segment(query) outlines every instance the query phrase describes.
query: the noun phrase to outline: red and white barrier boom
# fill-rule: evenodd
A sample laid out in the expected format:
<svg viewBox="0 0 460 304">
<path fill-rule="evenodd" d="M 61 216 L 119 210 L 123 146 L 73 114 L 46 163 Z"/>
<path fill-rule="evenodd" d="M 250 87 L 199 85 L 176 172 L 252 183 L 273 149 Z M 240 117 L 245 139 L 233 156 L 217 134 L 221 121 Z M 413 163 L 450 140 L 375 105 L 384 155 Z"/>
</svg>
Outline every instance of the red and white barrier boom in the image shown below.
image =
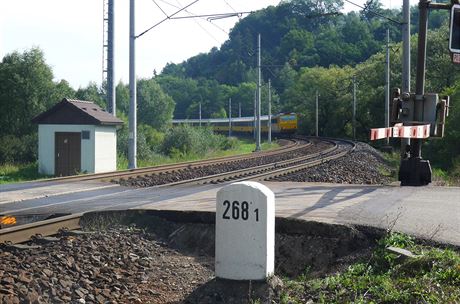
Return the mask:
<svg viewBox="0 0 460 304">
<path fill-rule="evenodd" d="M 370 140 L 376 140 L 390 137 L 399 138 L 415 138 L 422 139 L 430 137 L 430 124 L 414 126 L 404 126 L 400 123 L 395 125 L 394 127 L 384 128 L 375 128 L 371 129 L 370 136 Z"/>
</svg>

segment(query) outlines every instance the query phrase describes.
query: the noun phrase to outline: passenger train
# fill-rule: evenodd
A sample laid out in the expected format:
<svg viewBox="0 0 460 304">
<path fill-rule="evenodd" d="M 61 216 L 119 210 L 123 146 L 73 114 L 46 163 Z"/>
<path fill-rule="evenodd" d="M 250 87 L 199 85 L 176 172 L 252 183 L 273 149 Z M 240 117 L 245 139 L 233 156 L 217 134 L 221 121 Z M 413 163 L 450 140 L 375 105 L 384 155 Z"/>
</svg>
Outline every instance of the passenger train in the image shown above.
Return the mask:
<svg viewBox="0 0 460 304">
<path fill-rule="evenodd" d="M 297 130 L 297 113 L 279 113 L 281 114 L 272 115 L 271 120 L 272 133 L 287 134 L 295 133 Z M 215 132 L 228 132 L 230 124 L 229 118 L 213 118 L 209 119 L 186 119 L 172 119 L 172 125 L 186 124 L 194 126 L 211 126 Z M 255 124 L 254 117 L 237 117 L 231 118 L 231 128 L 232 132 L 241 133 L 253 133 Z M 261 133 L 268 133 L 268 115 L 261 115 Z"/>
</svg>

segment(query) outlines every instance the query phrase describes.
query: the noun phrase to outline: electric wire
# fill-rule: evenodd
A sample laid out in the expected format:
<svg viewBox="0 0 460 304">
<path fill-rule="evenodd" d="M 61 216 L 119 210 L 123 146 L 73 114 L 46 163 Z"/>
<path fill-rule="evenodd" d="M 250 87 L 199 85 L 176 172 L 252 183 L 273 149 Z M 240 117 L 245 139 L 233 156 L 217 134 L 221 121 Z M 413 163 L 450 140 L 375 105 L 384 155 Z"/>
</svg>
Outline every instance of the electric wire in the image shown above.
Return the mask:
<svg viewBox="0 0 460 304">
<path fill-rule="evenodd" d="M 210 21 L 203 18 L 200 18 L 204 20 L 205 20 L 221 31 L 228 35 L 228 32 L 224 29 L 216 24 L 215 24 Z M 175 8 L 180 9 L 180 7 L 171 3 L 168 2 L 164 0 L 158 0 L 166 4 Z M 198 17 L 198 15 L 194 13 L 189 11 L 190 10 L 186 10 L 187 13 L 193 16 Z"/>
<path fill-rule="evenodd" d="M 152 0 L 155 5 L 161 10 L 166 17 L 168 17 L 168 15 L 155 0 Z"/>
<path fill-rule="evenodd" d="M 399 25 L 403 25 L 404 23 L 393 19 L 386 16 L 382 14 L 371 10 L 366 6 L 362 6 L 349 0 L 344 0 L 344 1 L 353 5 L 369 12 L 370 13 L 385 19 L 389 21 Z"/>
<path fill-rule="evenodd" d="M 232 9 L 235 13 L 237 12 L 226 0 L 222 0 L 226 3 L 226 5 Z"/>
<path fill-rule="evenodd" d="M 220 41 L 205 28 L 200 24 L 196 18 L 193 18 L 193 20 L 203 31 L 217 43 L 220 43 Z M 182 4 L 177 0 L 175 1 L 179 4 L 178 5 L 182 6 Z M 188 13 L 189 14 L 191 14 L 192 13 L 187 10 L 184 11 Z M 202 19 L 204 18 L 199 18 Z"/>
<path fill-rule="evenodd" d="M 162 20 L 158 22 L 149 28 L 144 31 L 140 34 L 134 37 L 136 38 L 136 39 L 142 36 L 157 26 L 166 21 L 170 19 L 174 16 L 185 10 L 189 7 L 198 2 L 200 0 L 196 0 L 190 3 L 186 6 L 180 9 L 174 13 L 172 15 L 168 16 Z"/>
</svg>

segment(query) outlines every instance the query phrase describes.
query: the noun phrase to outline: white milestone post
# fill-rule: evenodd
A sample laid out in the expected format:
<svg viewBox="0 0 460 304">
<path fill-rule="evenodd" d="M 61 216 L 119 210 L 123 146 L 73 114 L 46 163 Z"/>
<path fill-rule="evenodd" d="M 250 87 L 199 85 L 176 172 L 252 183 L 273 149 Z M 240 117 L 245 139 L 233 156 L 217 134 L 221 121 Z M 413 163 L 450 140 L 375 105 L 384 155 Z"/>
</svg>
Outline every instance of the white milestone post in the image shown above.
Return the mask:
<svg viewBox="0 0 460 304">
<path fill-rule="evenodd" d="M 274 273 L 275 229 L 275 203 L 274 194 L 268 187 L 256 182 L 237 182 L 224 187 L 217 192 L 216 209 L 216 218 L 215 271 L 216 277 L 225 279 L 238 280 L 264 280 Z"/>
</svg>

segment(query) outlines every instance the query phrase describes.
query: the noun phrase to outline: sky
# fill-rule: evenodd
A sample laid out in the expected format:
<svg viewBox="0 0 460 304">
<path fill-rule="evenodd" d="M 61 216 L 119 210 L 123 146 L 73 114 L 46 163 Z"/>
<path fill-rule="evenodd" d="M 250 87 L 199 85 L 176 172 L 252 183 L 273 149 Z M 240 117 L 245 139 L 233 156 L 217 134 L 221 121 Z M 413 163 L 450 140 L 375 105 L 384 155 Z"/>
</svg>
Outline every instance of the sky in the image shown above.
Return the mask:
<svg viewBox="0 0 460 304">
<path fill-rule="evenodd" d="M 0 0 L 0 58 L 14 51 L 22 52 L 33 47 L 38 47 L 44 51 L 46 63 L 51 66 L 56 81 L 66 79 L 74 89 L 87 86 L 90 81 L 100 84 L 103 78 L 102 69 L 103 17 L 103 0 L 16 0 L 10 1 Z M 154 69 L 159 73 L 168 62 L 179 63 L 197 54 L 207 52 L 213 47 L 218 47 L 228 39 L 228 33 L 237 21 L 238 17 L 234 17 L 210 22 L 204 18 L 180 20 L 168 20 L 136 40 L 136 74 L 138 78 L 152 77 Z M 127 83 L 129 78 L 129 0 L 115 0 L 115 81 Z M 187 16 L 191 14 L 210 14 L 252 11 L 279 4 L 279 0 L 200 0 L 178 16 Z M 165 15 L 152 0 L 136 0 L 136 16 L 135 31 L 137 35 L 163 19 Z M 170 15 L 193 1 L 189 0 L 155 0 L 164 12 Z M 403 0 L 382 0 L 383 6 L 394 8 L 401 7 Z M 345 4 L 345 12 L 355 9 L 351 4 Z M 363 4 L 365 0 L 352 1 L 358 4 Z M 411 0 L 412 5 L 417 0 Z"/>
</svg>

